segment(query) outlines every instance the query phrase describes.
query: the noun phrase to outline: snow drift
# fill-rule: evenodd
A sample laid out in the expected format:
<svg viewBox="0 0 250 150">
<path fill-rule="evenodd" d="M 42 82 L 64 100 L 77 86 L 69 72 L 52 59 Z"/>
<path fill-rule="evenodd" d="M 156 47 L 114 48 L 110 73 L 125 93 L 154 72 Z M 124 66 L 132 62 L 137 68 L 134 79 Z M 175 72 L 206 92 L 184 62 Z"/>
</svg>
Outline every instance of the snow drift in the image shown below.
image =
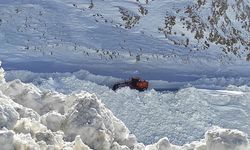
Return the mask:
<svg viewBox="0 0 250 150">
<path fill-rule="evenodd" d="M 19 80 L 15 80 L 11 82 L 5 82 L 3 77 L 0 87 L 1 89 L 0 105 L 1 119 L 0 124 L 1 126 L 0 141 L 3 145 L 3 149 L 46 149 L 50 148 L 59 149 L 67 149 L 67 147 L 73 149 L 89 149 L 88 147 L 93 149 L 100 150 L 116 148 L 120 149 L 125 148 L 142 149 L 144 148 L 142 144 L 138 144 L 134 135 L 131 135 L 129 131 L 125 125 L 113 115 L 111 111 L 106 108 L 95 95 L 83 92 L 77 94 L 65 95 L 55 92 L 42 92 L 32 84 L 24 84 Z M 2 69 L 1 75 L 5 74 Z"/>
<path fill-rule="evenodd" d="M 90 149 L 99 150 L 125 150 L 129 149 L 140 150 L 185 150 L 190 149 L 205 150 L 226 150 L 230 149 L 235 150 L 243 150 L 248 149 L 249 143 L 246 134 L 237 130 L 223 129 L 216 127 L 206 132 L 205 139 L 181 146 L 172 145 L 167 138 L 160 139 L 157 143 L 146 146 L 142 143 L 138 143 L 136 138 L 120 120 L 115 117 L 95 95 L 87 92 L 80 92 L 67 95 L 52 91 L 48 92 L 44 92 L 40 90 L 32 84 L 26 84 L 18 80 L 6 82 L 4 78 L 4 72 L 1 67 L 0 102 L 0 115 L 1 119 L 0 124 L 1 128 L 0 133 L 1 150 L 22 149 L 63 149 L 86 150 Z"/>
<path fill-rule="evenodd" d="M 204 84 L 211 87 L 222 86 L 224 90 L 214 90 L 202 89 L 191 87 L 184 88 L 175 92 L 158 92 L 152 89 L 144 92 L 140 92 L 126 88 L 122 88 L 115 92 L 109 89 L 107 83 L 113 83 L 118 79 L 107 76 L 97 76 L 83 70 L 75 73 L 35 73 L 27 71 L 6 71 L 6 80 L 11 81 L 15 79 L 19 79 L 23 82 L 32 83 L 42 90 L 50 93 L 50 90 L 65 94 L 78 93 L 82 91 L 86 91 L 90 93 L 94 93 L 112 112 L 117 118 L 121 119 L 130 131 L 136 136 L 138 141 L 148 144 L 156 143 L 161 138 L 167 136 L 169 140 L 172 144 L 180 145 L 201 139 L 204 135 L 204 132 L 214 126 L 219 126 L 225 128 L 238 129 L 250 135 L 250 124 L 249 120 L 250 112 L 250 104 L 249 100 L 250 94 L 250 89 L 247 85 L 238 87 L 236 86 L 223 86 L 230 84 L 236 85 L 237 82 L 242 85 L 249 82 L 249 78 L 230 79 L 212 78 L 214 79 L 205 78 L 196 84 L 201 86 Z"/>
</svg>

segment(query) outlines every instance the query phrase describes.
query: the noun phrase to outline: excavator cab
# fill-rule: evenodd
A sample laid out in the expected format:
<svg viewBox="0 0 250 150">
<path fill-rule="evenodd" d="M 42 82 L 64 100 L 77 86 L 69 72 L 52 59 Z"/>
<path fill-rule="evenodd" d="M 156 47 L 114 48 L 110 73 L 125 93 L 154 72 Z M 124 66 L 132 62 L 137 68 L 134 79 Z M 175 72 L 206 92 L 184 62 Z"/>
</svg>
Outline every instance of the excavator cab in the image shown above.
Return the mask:
<svg viewBox="0 0 250 150">
<path fill-rule="evenodd" d="M 132 89 L 135 89 L 139 91 L 143 91 L 147 89 L 148 89 L 148 85 L 149 85 L 148 81 L 140 79 L 139 77 L 132 77 L 131 79 L 127 81 L 114 84 L 114 86 L 112 88 L 114 91 L 118 89 L 119 88 L 128 86 L 129 87 Z"/>
</svg>

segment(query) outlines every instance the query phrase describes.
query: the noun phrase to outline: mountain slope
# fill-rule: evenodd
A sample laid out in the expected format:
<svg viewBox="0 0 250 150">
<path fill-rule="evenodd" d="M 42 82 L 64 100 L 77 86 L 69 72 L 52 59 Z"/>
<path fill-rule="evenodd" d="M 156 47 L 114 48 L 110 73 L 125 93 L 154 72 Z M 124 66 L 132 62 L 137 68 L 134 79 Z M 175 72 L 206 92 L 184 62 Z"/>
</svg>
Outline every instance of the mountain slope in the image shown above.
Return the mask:
<svg viewBox="0 0 250 150">
<path fill-rule="evenodd" d="M 238 1 L 230 0 L 216 0 L 178 1 L 178 2 L 169 0 L 157 1 L 118 1 L 106 0 L 101 2 L 93 0 L 89 2 L 91 6 L 87 12 L 94 16 L 97 22 L 102 22 L 119 27 L 132 30 L 134 32 L 140 32 L 141 34 L 150 35 L 159 40 L 163 40 L 167 43 L 171 43 L 175 45 L 180 45 L 186 47 L 191 50 L 199 50 L 208 49 L 212 52 L 215 48 L 218 51 L 222 51 L 226 53 L 231 53 L 240 57 L 245 57 L 244 51 L 248 51 L 250 46 L 250 32 L 250 2 L 247 0 L 236 0 Z M 81 2 L 75 2 L 74 6 L 81 6 Z"/>
<path fill-rule="evenodd" d="M 238 56 L 243 56 L 241 55 L 244 51 L 248 51 L 250 46 L 250 2 L 247 0 L 209 0 L 211 1 L 203 0 L 197 0 L 197 2 L 190 3 L 184 7 L 179 7 L 175 8 L 176 11 L 167 12 L 165 19 L 165 27 L 158 29 L 165 34 L 166 38 L 170 39 L 175 43 L 189 47 L 195 50 L 209 49 L 212 44 L 213 48 L 218 47 L 226 53 L 232 53 Z"/>
<path fill-rule="evenodd" d="M 86 1 L 45 1 L 27 0 L 20 2 L 10 1 L 0 3 L 1 10 L 0 17 L 0 26 L 2 43 L 1 48 L 35 51 L 42 51 L 43 53 L 54 54 L 55 49 L 59 49 L 63 46 L 70 50 L 82 50 L 88 48 L 94 49 L 103 52 L 109 51 L 113 52 L 113 56 L 117 56 L 120 51 L 129 51 L 135 55 L 139 55 L 143 53 L 150 52 L 168 55 L 169 51 L 177 53 L 181 51 L 181 53 L 187 55 L 190 50 L 197 50 L 208 49 L 212 52 L 214 56 L 220 54 L 222 49 L 225 53 L 229 52 L 245 57 L 245 55 L 240 55 L 244 51 L 249 49 L 249 0 L 239 1 L 215 1 L 205 1 L 200 0 L 196 1 L 173 1 L 169 0 L 159 1 L 139 1 L 134 0 L 118 1 L 109 0 L 99 1 L 94 0 Z M 175 45 L 181 45 L 176 47 Z M 207 53 L 202 55 L 208 55 Z"/>
<path fill-rule="evenodd" d="M 215 77 L 222 77 L 248 76 L 249 68 L 248 62 L 245 62 L 246 54 L 240 55 L 243 58 L 237 58 L 234 54 L 222 52 L 223 48 L 228 48 L 228 46 L 216 45 L 207 39 L 212 29 L 220 31 L 218 20 L 218 27 L 210 25 L 208 19 L 201 20 L 204 13 L 209 15 L 212 1 L 199 2 L 163 0 L 165 1 L 135 1 L 131 0 L 121 1 L 108 0 L 100 1 L 93 0 L 91 1 L 47 0 L 41 1 L 35 0 L 13 1 L 0 2 L 0 57 L 6 70 L 21 69 L 39 72 L 69 72 L 78 71 L 84 69 L 96 74 L 115 76 L 121 78 L 127 78 L 131 76 L 141 76 L 147 79 L 152 79 L 172 81 L 183 80 L 189 81 L 196 80 L 204 76 Z M 187 22 L 193 14 L 200 20 L 200 25 L 195 21 L 189 23 L 193 30 L 187 29 L 178 18 L 185 17 Z M 244 41 L 249 41 L 249 36 L 245 29 L 237 25 L 237 30 L 243 32 L 235 37 L 237 40 L 240 35 Z M 249 1 L 241 1 L 240 6 L 244 4 L 244 6 L 238 8 L 239 13 L 243 9 L 248 11 Z M 204 30 L 204 37 L 200 39 L 195 39 L 196 29 Z M 170 19 L 172 15 L 177 19 L 169 30 L 170 25 L 166 19 Z M 194 51 L 194 49 L 202 50 L 206 41 L 209 45 L 208 50 L 202 51 Z M 232 20 L 227 31 L 236 26 Z M 186 13 L 188 5 L 193 12 L 190 14 Z M 228 6 L 234 6 L 235 2 L 227 1 Z M 240 49 L 245 47 L 244 43 L 239 45 Z M 226 32 L 223 36 L 229 36 L 230 32 Z M 189 38 L 189 45 L 184 44 Z M 229 15 L 228 9 L 225 14 Z"/>
</svg>

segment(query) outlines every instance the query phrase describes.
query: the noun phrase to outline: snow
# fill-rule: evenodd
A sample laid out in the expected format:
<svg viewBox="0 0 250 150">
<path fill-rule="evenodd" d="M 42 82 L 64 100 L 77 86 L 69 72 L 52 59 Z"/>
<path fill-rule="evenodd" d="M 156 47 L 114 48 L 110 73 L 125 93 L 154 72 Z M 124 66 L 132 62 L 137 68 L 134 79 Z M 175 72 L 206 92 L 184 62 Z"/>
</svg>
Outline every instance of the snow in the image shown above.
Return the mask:
<svg viewBox="0 0 250 150">
<path fill-rule="evenodd" d="M 244 98 L 248 93 L 238 88 L 238 91 L 226 90 L 211 91 L 202 89 L 188 88 L 176 93 L 158 93 L 153 90 L 141 93 L 125 88 L 119 90 L 115 93 L 107 88 L 99 85 L 94 85 L 103 90 L 102 93 L 90 94 L 89 92 L 81 91 L 69 94 L 64 94 L 54 91 L 49 92 L 41 90 L 34 85 L 29 83 L 24 83 L 19 80 L 2 82 L 0 88 L 2 93 L 0 105 L 3 119 L 1 119 L 1 134 L 0 142 L 4 144 L 3 149 L 12 149 L 16 148 L 31 149 L 45 149 L 49 148 L 60 149 L 90 149 L 102 150 L 106 149 L 119 150 L 123 149 L 146 150 L 161 150 L 165 149 L 180 150 L 186 150 L 191 148 L 199 150 L 207 149 L 212 150 L 243 150 L 248 149 L 249 144 L 247 134 L 240 131 L 209 126 L 204 126 L 208 121 L 212 121 L 216 122 L 216 117 L 221 117 L 214 111 L 210 112 L 205 110 L 203 105 L 208 106 L 208 102 L 213 102 L 198 100 L 202 97 L 206 99 L 218 97 L 223 95 L 229 98 L 223 98 L 226 104 L 212 104 L 214 106 L 224 108 L 228 107 L 228 110 L 222 111 L 220 113 L 230 112 L 235 115 L 240 114 L 229 119 L 238 118 L 243 114 L 237 110 L 241 110 L 248 114 L 247 110 L 237 109 L 238 107 L 248 105 L 244 99 L 238 97 Z M 155 139 L 156 144 L 146 145 L 138 142 L 138 138 L 144 143 L 148 143 L 144 137 L 148 138 L 153 135 L 157 135 Z M 234 123 L 245 124 L 247 118 L 241 118 Z M 126 122 L 124 124 L 121 120 L 117 119 L 107 107 L 108 107 L 120 118 Z M 225 123 L 231 114 L 228 116 L 222 114 Z M 199 141 L 205 131 L 203 129 L 208 129 L 204 138 Z M 170 118 L 179 117 L 177 123 Z M 134 135 L 129 131 L 125 124 L 133 131 Z M 185 144 L 177 146 L 172 142 Z M 136 98 L 133 100 L 129 100 L 128 96 Z M 235 107 L 228 105 L 228 103 L 234 103 Z M 184 96 L 186 102 L 180 101 Z M 156 97 L 159 101 L 151 100 Z M 177 126 L 182 122 L 184 126 Z M 186 138 L 190 142 L 184 142 Z M 239 99 L 239 101 L 235 101 L 234 98 Z M 175 97 L 175 101 L 170 99 Z M 100 100 L 101 99 L 106 105 L 103 104 Z M 179 142 L 171 138 L 176 138 Z M 217 93 L 219 96 L 213 96 Z M 118 104 L 122 104 L 119 106 L 114 106 Z M 82 80 L 87 83 L 91 82 Z M 188 120 L 185 124 L 184 120 Z M 51 82 L 56 85 L 56 82 Z M 171 103 L 166 102 L 171 100 Z M 163 131 L 168 131 L 164 134 Z M 188 125 L 189 120 L 191 124 Z M 190 128 L 183 128 L 185 126 Z M 164 109 L 165 111 L 159 110 Z M 225 125 L 219 124 L 226 127 Z M 172 106 L 166 107 L 168 105 Z"/>
<path fill-rule="evenodd" d="M 65 149 L 126 150 L 130 149 L 139 150 L 188 150 L 192 149 L 201 150 L 245 150 L 249 149 L 248 135 L 250 134 L 249 122 L 250 106 L 249 100 L 250 92 L 249 62 L 245 61 L 245 52 L 241 52 L 242 56 L 227 55 L 219 50 L 220 46 L 214 44 L 206 51 L 189 51 L 201 48 L 200 42 L 194 39 L 192 33 L 184 28 L 179 20 L 182 16 L 186 16 L 184 8 L 195 3 L 195 1 L 173 1 L 169 0 L 155 1 L 112 0 L 94 1 L 94 6 L 91 7 L 91 1 L 61 0 L 30 0 L 16 1 L 10 0 L 0 2 L 0 57 L 7 72 L 0 68 L 0 144 L 2 150 L 21 149 Z M 140 76 L 150 81 L 149 90 L 144 92 L 135 91 L 128 88 L 123 88 L 115 92 L 109 89 L 114 83 L 127 79 L 132 76 Z M 248 33 L 241 27 L 243 23 L 235 19 L 236 1 L 229 0 L 230 7 L 225 13 L 232 21 L 225 33 L 219 28 L 218 32 L 228 37 L 232 26 L 241 32 L 241 38 L 249 39 Z M 177 15 L 177 22 L 172 32 L 176 31 L 178 35 L 173 35 L 166 38 L 163 33 L 159 31 L 159 27 L 164 27 L 165 15 Z M 211 0 L 195 12 L 199 16 L 206 18 L 210 15 Z M 139 17 L 139 22 L 132 24 L 131 29 L 126 29 L 126 21 L 122 19 L 122 15 L 127 15 Z M 172 44 L 172 39 L 181 43 L 187 37 L 191 39 L 189 48 Z M 241 2 L 237 11 L 247 9 L 250 3 L 246 0 Z M 142 7 L 148 10 L 148 14 L 142 14 L 138 11 Z M 225 21 L 221 17 L 217 26 L 222 26 Z M 209 27 L 205 34 L 205 38 L 209 36 Z M 239 41 L 236 46 L 243 48 Z M 209 22 L 205 18 L 202 23 Z M 176 12 L 181 8 L 181 14 Z M 180 35 L 184 33 L 185 37 Z"/>
<path fill-rule="evenodd" d="M 95 93 L 98 98 L 120 119 L 123 121 L 133 134 L 135 134 L 139 141 L 148 144 L 154 143 L 162 137 L 167 136 L 171 143 L 178 144 L 185 144 L 185 143 L 200 139 L 206 130 L 215 125 L 227 128 L 236 128 L 250 134 L 249 125 L 249 103 L 248 99 L 250 90 L 248 86 L 243 86 L 239 87 L 230 85 L 230 83 L 235 83 L 239 81 L 247 83 L 247 78 L 226 80 L 218 78 L 208 79 L 205 78 L 201 81 L 196 81 L 188 87 L 179 88 L 177 84 L 170 83 L 176 86 L 176 91 L 172 92 L 158 92 L 153 89 L 143 92 L 138 92 L 125 87 L 115 92 L 108 88 L 114 83 L 122 79 L 106 76 L 98 76 L 83 70 L 75 73 L 35 73 L 24 71 L 10 71 L 6 72 L 7 81 L 17 78 L 25 82 L 31 82 L 44 91 L 50 90 L 60 92 L 67 94 L 84 91 Z M 198 86 L 202 87 L 205 80 L 208 87 L 212 88 L 216 86 L 224 88 L 219 90 L 209 89 L 199 89 Z M 158 85 L 170 85 L 162 81 L 152 81 L 150 83 L 154 82 Z M 197 88 L 191 86 L 194 84 Z M 230 86 L 223 86 L 226 84 Z"/>
<path fill-rule="evenodd" d="M 138 145 L 136 138 L 132 135 L 124 124 L 113 115 L 111 111 L 107 109 L 95 95 L 87 92 L 82 92 L 75 94 L 66 95 L 55 92 L 43 92 L 33 85 L 23 83 L 19 80 L 15 80 L 11 82 L 5 82 L 1 84 L 1 92 L 3 93 L 1 96 L 0 110 L 1 114 L 1 123 L 0 121 L 2 135 L 8 137 L 6 142 L 2 140 L 0 141 L 6 143 L 6 149 L 13 149 L 16 147 L 27 149 L 38 149 L 42 147 L 52 147 L 60 149 L 68 142 L 76 143 L 75 147 L 88 149 L 88 147 L 98 150 L 111 149 L 114 142 L 116 146 L 124 145 L 122 147 L 132 148 L 132 147 L 137 146 L 140 150 L 140 144 Z M 32 113 L 28 108 L 32 109 L 34 115 L 26 115 Z"/>
<path fill-rule="evenodd" d="M 5 77 L 4 79 L 5 73 L 2 67 L 0 69 L 0 83 L 6 82 L 5 81 Z M 0 62 L 0 67 L 2 64 L 2 62 Z"/>
<path fill-rule="evenodd" d="M 230 55 L 228 56 L 218 51 L 218 46 L 213 46 L 207 51 L 192 51 L 188 48 L 171 44 L 172 42 L 166 39 L 163 33 L 159 32 L 158 28 L 164 26 L 164 19 L 167 12 L 175 13 L 176 9 L 183 8 L 188 4 L 193 4 L 193 1 L 150 1 L 147 5 L 145 1 L 137 1 L 123 0 L 115 1 L 111 0 L 99 1 L 95 1 L 95 6 L 89 10 L 90 1 L 62 1 L 48 0 L 42 1 L 30 0 L 28 1 L 14 1 L 2 2 L 0 5 L 0 18 L 3 22 L 0 26 L 0 33 L 3 40 L 0 41 L 0 57 L 6 70 L 28 70 L 34 72 L 75 72 L 82 69 L 98 75 L 111 76 L 118 78 L 127 78 L 135 75 L 152 80 L 161 80 L 170 82 L 177 81 L 184 81 L 188 82 L 200 79 L 205 76 L 212 77 L 246 77 L 249 73 L 249 64 L 241 60 L 246 57 L 236 58 Z M 130 30 L 124 28 L 124 22 L 121 18 L 122 14 L 119 12 L 119 8 L 126 8 L 129 12 L 140 16 L 140 21 Z M 137 11 L 141 5 L 150 11 L 147 15 L 142 15 Z M 208 15 L 210 1 L 201 13 Z M 140 61 L 136 61 L 136 56 L 140 56 Z M 185 32 L 184 28 L 179 32 Z"/>
</svg>

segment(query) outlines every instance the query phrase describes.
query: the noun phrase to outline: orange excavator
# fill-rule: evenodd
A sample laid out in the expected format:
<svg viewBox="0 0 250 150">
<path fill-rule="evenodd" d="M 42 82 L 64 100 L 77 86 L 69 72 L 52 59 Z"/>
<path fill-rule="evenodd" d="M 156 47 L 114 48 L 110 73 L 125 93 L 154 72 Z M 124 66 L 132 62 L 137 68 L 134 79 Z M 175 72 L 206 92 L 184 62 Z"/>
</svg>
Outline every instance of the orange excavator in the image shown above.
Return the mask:
<svg viewBox="0 0 250 150">
<path fill-rule="evenodd" d="M 140 79 L 139 77 L 133 77 L 129 80 L 124 82 L 117 83 L 113 85 L 112 90 L 114 90 L 114 91 L 122 87 L 130 87 L 131 89 L 135 89 L 139 91 L 143 91 L 147 89 L 148 89 L 148 85 L 149 85 L 148 81 Z"/>
</svg>

